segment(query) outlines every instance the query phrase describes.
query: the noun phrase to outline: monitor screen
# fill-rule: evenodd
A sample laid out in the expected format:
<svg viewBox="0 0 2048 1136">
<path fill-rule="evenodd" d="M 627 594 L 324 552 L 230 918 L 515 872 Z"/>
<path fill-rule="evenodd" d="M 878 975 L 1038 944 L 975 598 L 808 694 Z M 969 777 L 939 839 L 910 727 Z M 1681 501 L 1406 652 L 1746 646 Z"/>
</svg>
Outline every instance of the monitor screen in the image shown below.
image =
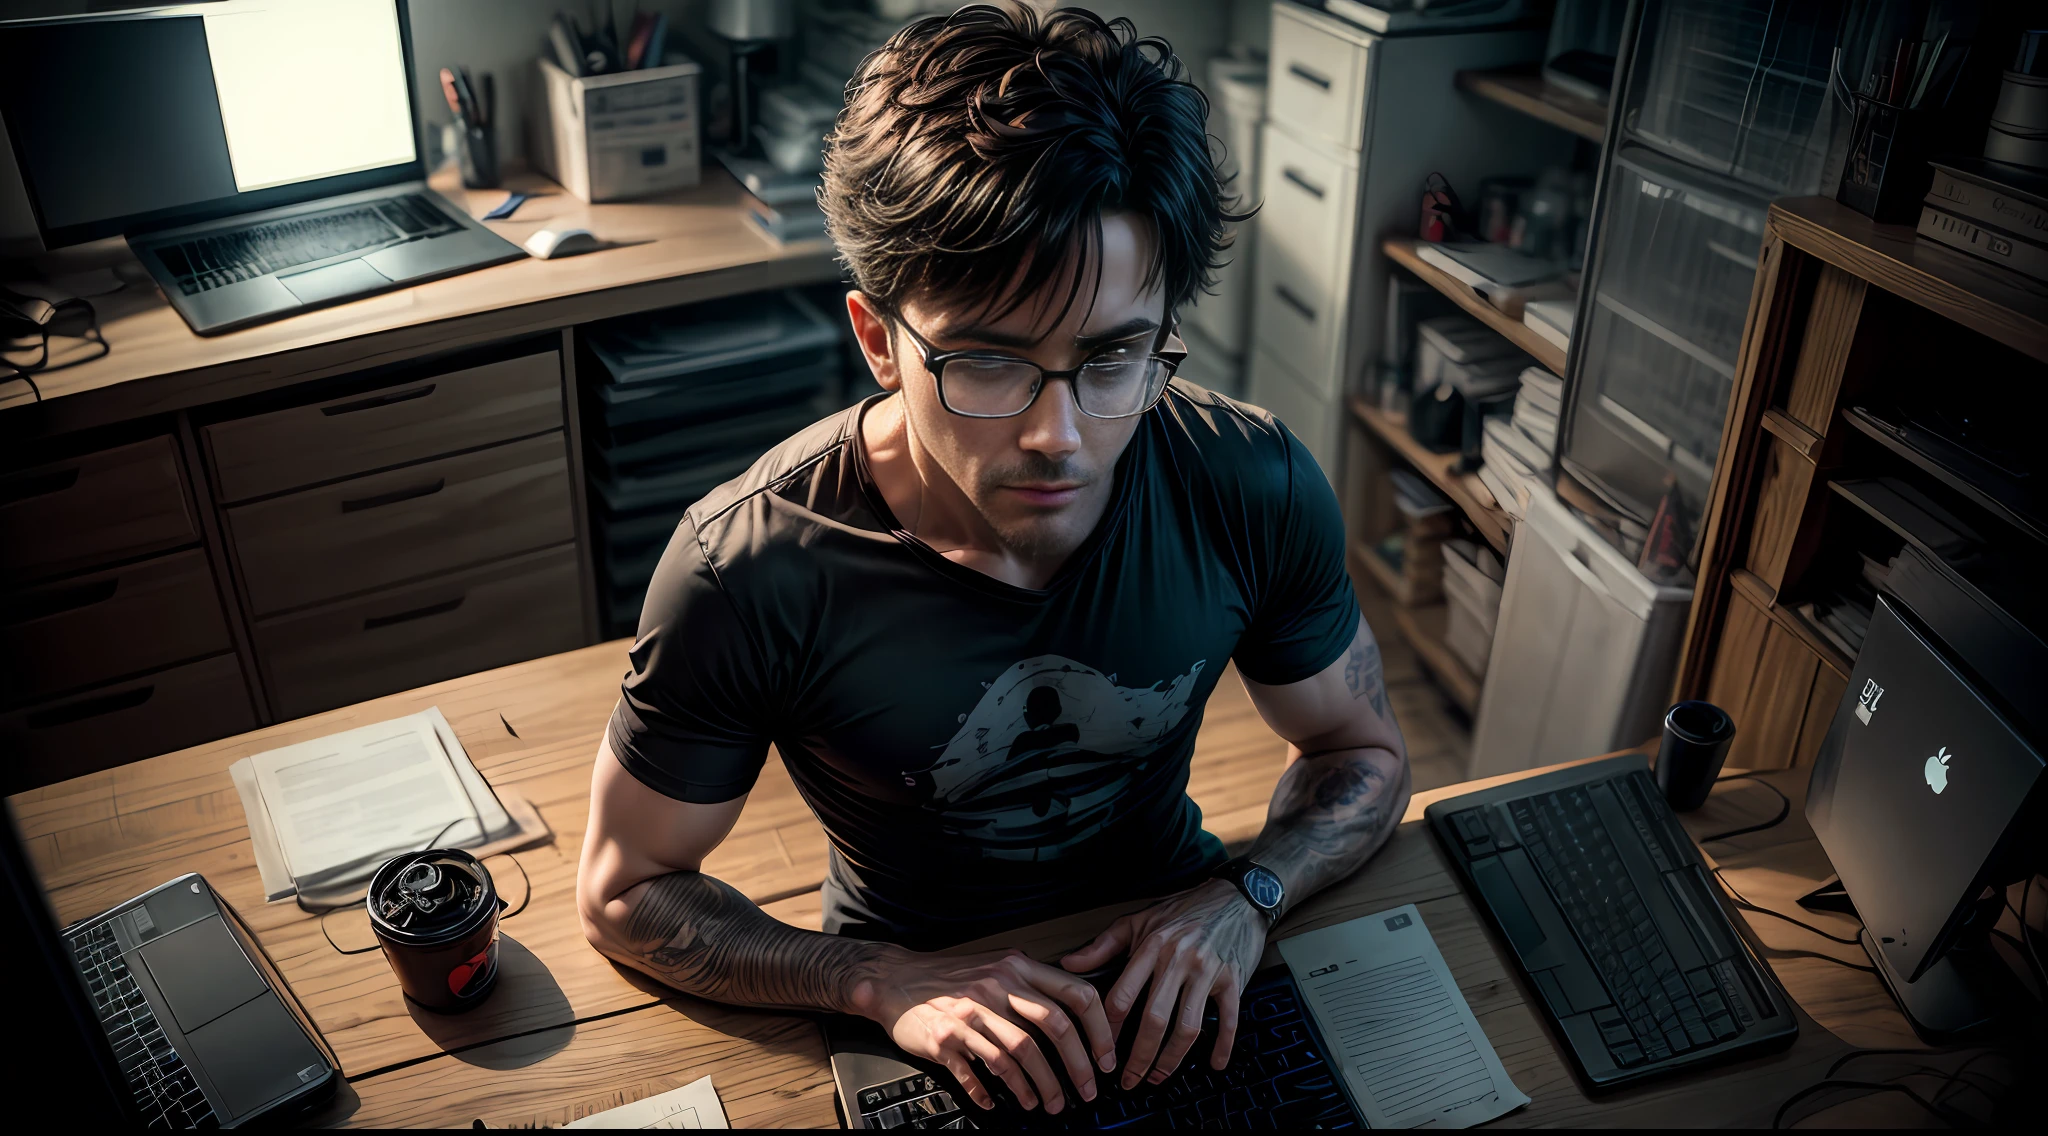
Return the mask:
<svg viewBox="0 0 2048 1136">
<path fill-rule="evenodd" d="M 399 0 L 219 0 L 120 16 L 25 22 L 0 27 L 0 107 L 45 239 L 52 246 L 142 227 L 270 206 L 398 179 L 415 169 L 418 149 Z"/>
</svg>

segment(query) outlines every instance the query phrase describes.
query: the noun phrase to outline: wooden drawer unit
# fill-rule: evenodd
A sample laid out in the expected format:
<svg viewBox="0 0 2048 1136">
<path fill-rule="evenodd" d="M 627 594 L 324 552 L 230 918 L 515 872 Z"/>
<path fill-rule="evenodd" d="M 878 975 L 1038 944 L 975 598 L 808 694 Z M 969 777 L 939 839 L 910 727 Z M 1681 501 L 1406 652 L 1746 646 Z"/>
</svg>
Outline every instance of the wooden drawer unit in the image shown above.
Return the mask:
<svg viewBox="0 0 2048 1136">
<path fill-rule="evenodd" d="M 1361 149 L 1367 72 L 1371 51 L 1363 42 L 1364 32 L 1355 40 L 1322 25 L 1328 18 L 1286 6 L 1275 6 L 1272 28 L 1270 82 L 1270 112 L 1272 119 L 1292 127 L 1305 138 L 1354 151 Z M 1452 97 L 1447 90 L 1432 97 Z"/>
<path fill-rule="evenodd" d="M 204 550 L 191 549 L 126 566 L 15 591 L 0 599 L 0 705 L 14 705 L 232 649 L 230 634 Z"/>
<path fill-rule="evenodd" d="M 258 623 L 254 631 L 256 649 L 275 710 L 281 719 L 294 718 L 399 690 L 573 648 L 583 641 L 574 545 L 563 545 L 478 568 Z"/>
<path fill-rule="evenodd" d="M 573 540 L 568 464 L 563 434 L 556 432 L 224 510 L 253 614 L 260 617 Z"/>
<path fill-rule="evenodd" d="M 175 446 L 170 436 L 159 436 L 0 476 L 0 582 L 14 582 L 56 576 L 199 541 L 198 529 L 188 504 Z"/>
<path fill-rule="evenodd" d="M 131 680 L 0 715 L 0 781 L 10 793 L 88 773 L 253 729 L 258 724 L 236 656 L 225 654 L 176 666 Z"/>
<path fill-rule="evenodd" d="M 368 392 L 218 423 L 205 428 L 208 452 L 220 501 L 236 502 L 561 428 L 563 413 L 559 354 L 549 351 L 483 365 Z"/>
</svg>

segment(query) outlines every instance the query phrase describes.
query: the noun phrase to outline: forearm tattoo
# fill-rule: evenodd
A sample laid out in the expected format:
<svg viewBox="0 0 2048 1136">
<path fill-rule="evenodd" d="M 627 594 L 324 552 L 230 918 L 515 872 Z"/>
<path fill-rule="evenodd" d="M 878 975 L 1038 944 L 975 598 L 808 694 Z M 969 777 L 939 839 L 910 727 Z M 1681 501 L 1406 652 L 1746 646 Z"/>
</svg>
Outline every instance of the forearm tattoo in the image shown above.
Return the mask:
<svg viewBox="0 0 2048 1136">
<path fill-rule="evenodd" d="M 877 975 L 885 946 L 794 928 L 773 918 L 731 886 L 699 872 L 678 872 L 653 879 L 632 907 L 623 932 L 633 965 L 685 992 L 724 1003 L 763 1008 L 851 1011 L 853 991 L 861 982 Z"/>
<path fill-rule="evenodd" d="M 1283 773 L 1269 809 L 1267 825 L 1251 851 L 1252 857 L 1289 880 L 1290 904 L 1353 871 L 1384 843 L 1400 820 L 1411 787 L 1408 761 L 1397 752 L 1375 747 L 1306 754 Z M 1353 699 L 1365 699 L 1397 737 L 1399 731 L 1389 705 L 1379 645 L 1362 619 L 1345 661 L 1344 678 Z"/>
</svg>

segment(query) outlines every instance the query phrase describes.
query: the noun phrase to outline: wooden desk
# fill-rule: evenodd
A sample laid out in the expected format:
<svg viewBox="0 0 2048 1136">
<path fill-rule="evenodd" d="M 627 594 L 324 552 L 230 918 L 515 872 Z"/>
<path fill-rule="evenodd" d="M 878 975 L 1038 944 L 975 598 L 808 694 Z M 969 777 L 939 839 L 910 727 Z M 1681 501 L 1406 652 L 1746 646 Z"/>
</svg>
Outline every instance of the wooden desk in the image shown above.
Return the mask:
<svg viewBox="0 0 2048 1136">
<path fill-rule="evenodd" d="M 0 384 L 0 424 L 28 434 L 54 434 L 181 409 L 385 364 L 626 314 L 770 288 L 827 282 L 840 278 L 831 246 L 823 240 L 777 245 L 743 222 L 742 190 L 721 167 L 711 165 L 697 188 L 630 202 L 590 205 L 532 173 L 510 177 L 506 188 L 548 194 L 526 202 L 510 220 L 483 223 L 517 245 L 542 228 L 580 227 L 621 246 L 554 261 L 523 259 L 207 338 L 195 335 L 150 283 L 132 284 L 118 293 L 93 299 L 111 350 L 104 358 L 38 377 L 45 401 L 35 404 L 23 383 Z M 53 257 L 62 268 L 109 265 L 131 280 L 144 272 L 120 242 L 103 242 Z M 451 201 L 478 217 L 503 200 L 506 189 L 466 191 L 446 174 L 432 184 Z"/>
<path fill-rule="evenodd" d="M 764 1126 L 831 1125 L 835 1120 L 824 1050 L 814 1025 L 800 1017 L 724 1009 L 674 994 L 603 959 L 583 941 L 573 906 L 574 873 L 587 813 L 588 768 L 626 663 L 620 641 L 422 688 L 21 794 L 9 800 L 61 922 L 91 914 L 184 870 L 200 870 L 242 913 L 336 1048 L 350 1083 L 322 1118 L 330 1123 L 370 1126 L 558 1123 L 712 1073 L 735 1123 Z M 534 889 L 528 908 L 505 924 L 504 981 L 489 1003 L 459 1018 L 409 1012 L 380 955 L 338 956 L 324 940 L 319 922 L 290 903 L 264 904 L 228 765 L 249 753 L 438 705 L 492 784 L 530 798 L 556 834 L 552 844 L 514 854 Z M 1783 1053 L 1594 1100 L 1584 1095 L 1420 820 L 1424 805 L 1486 781 L 1419 795 L 1389 846 L 1355 877 L 1308 902 L 1278 929 L 1282 936 L 1412 901 L 1418 905 L 1506 1066 L 1534 1103 L 1503 1124 L 1767 1123 L 1777 1104 L 1855 1046 L 1917 1046 L 1875 978 L 1807 957 L 1774 957 L 1779 976 L 1809 1014 L 1797 1045 Z M 792 924 L 818 926 L 824 837 L 779 765 L 772 760 L 733 834 L 706 866 Z M 1214 831 L 1237 844 L 1255 835 L 1286 749 L 1258 720 L 1237 683 L 1223 682 L 1206 713 L 1190 788 Z M 1752 900 L 1780 905 L 1825 874 L 1825 866 L 1797 812 L 1778 828 L 1721 845 L 1730 877 Z M 1686 824 L 1699 832 L 1766 817 L 1777 800 L 1755 786 L 1731 783 Z M 1006 938 L 1045 957 L 1073 947 L 1125 907 L 1059 919 Z M 1849 961 L 1861 955 L 1768 919 L 1754 920 L 1760 940 L 1775 951 L 1825 951 Z M 344 947 L 369 942 L 359 914 L 330 916 L 328 930 Z M 490 861 L 511 899 L 520 885 L 504 859 Z M 1803 774 L 1772 775 L 1797 801 Z"/>
</svg>

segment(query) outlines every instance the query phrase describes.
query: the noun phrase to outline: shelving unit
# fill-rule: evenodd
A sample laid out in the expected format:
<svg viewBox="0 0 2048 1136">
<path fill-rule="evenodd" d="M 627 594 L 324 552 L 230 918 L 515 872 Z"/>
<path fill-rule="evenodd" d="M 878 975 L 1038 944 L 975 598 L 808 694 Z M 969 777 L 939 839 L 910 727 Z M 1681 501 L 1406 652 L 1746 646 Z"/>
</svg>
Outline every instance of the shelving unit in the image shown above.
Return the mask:
<svg viewBox="0 0 2048 1136">
<path fill-rule="evenodd" d="M 1410 271 L 1432 288 L 1450 298 L 1463 310 L 1508 339 L 1555 374 L 1563 375 L 1566 364 L 1566 352 L 1520 321 L 1500 311 L 1470 287 L 1424 261 L 1418 256 L 1417 247 L 1421 242 L 1413 238 L 1390 237 L 1383 242 L 1382 249 L 1387 257 Z"/>
<path fill-rule="evenodd" d="M 1461 509 L 1474 528 L 1501 555 L 1506 556 L 1511 530 L 1510 518 L 1491 499 L 1475 476 L 1453 472 L 1460 455 L 1435 453 L 1422 446 L 1407 430 L 1405 416 L 1381 410 L 1354 396 L 1349 403 L 1352 415 L 1364 427 L 1388 446 Z"/>
<path fill-rule="evenodd" d="M 1568 131 L 1597 145 L 1603 141 L 1607 107 L 1554 86 L 1532 69 L 1485 71 L 1459 71 L 1454 78 L 1458 88 Z"/>
<path fill-rule="evenodd" d="M 1420 661 L 1438 680 L 1443 689 L 1469 715 L 1476 715 L 1481 691 L 1481 679 L 1470 672 L 1443 643 L 1449 612 L 1444 603 L 1438 603 L 1419 608 L 1395 607 L 1395 620 L 1402 634 L 1414 649 Z"/>
</svg>

